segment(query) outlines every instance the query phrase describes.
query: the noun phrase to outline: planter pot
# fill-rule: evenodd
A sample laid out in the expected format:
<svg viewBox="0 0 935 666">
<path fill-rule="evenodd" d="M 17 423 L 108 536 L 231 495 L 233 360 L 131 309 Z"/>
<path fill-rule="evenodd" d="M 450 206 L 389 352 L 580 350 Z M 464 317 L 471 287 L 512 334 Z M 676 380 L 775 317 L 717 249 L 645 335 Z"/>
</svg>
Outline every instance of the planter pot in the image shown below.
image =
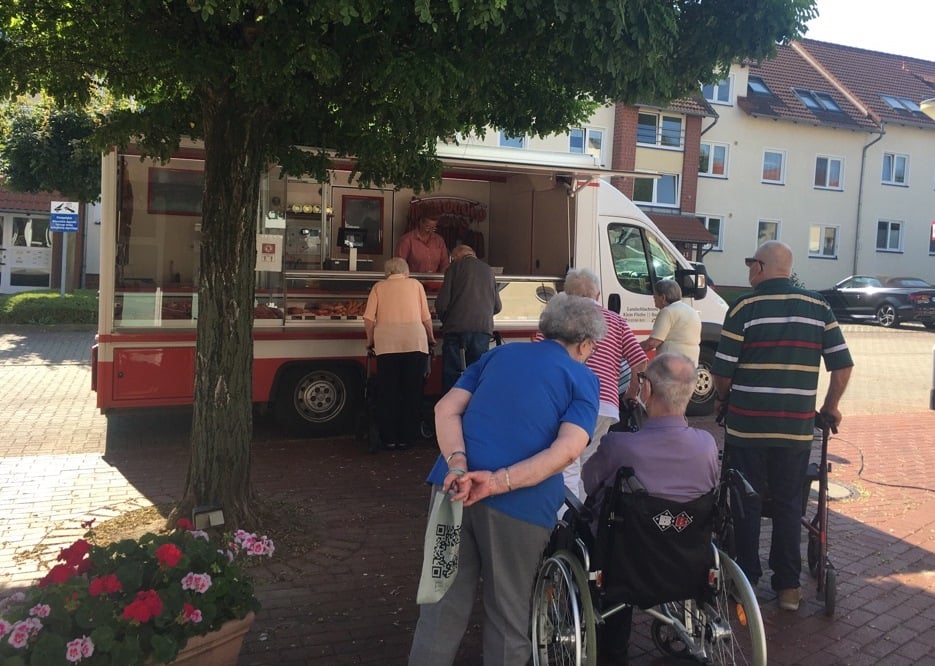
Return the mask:
<svg viewBox="0 0 935 666">
<path fill-rule="evenodd" d="M 172 663 L 191 666 L 210 664 L 212 666 L 236 666 L 244 638 L 255 618 L 255 614 L 251 611 L 242 619 L 228 621 L 217 630 L 202 636 L 191 637 Z"/>
</svg>

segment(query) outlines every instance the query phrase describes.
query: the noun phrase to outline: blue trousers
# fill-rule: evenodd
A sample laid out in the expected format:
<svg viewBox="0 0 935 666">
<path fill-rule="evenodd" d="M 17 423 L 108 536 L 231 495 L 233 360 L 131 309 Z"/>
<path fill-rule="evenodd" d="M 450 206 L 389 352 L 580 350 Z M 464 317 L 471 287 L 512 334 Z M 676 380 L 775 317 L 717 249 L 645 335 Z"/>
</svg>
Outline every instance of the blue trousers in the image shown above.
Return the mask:
<svg viewBox="0 0 935 666">
<path fill-rule="evenodd" d="M 442 359 L 443 363 L 442 372 L 442 394 L 446 393 L 455 383 L 462 372 L 460 350 L 464 348 L 464 368 L 479 359 L 482 354 L 488 350 L 490 346 L 491 336 L 485 333 L 465 332 L 463 333 L 445 333 L 443 339 Z"/>
<path fill-rule="evenodd" d="M 727 463 L 742 473 L 761 497 L 743 499 L 743 517 L 738 506 L 733 506 L 733 516 L 737 563 L 754 586 L 762 574 L 759 552 L 759 543 L 763 492 L 767 489 L 772 517 L 772 535 L 768 563 L 772 571 L 771 586 L 774 590 L 800 588 L 801 556 L 801 523 L 803 490 L 810 454 L 810 447 L 744 447 L 728 446 L 727 451 Z"/>
</svg>

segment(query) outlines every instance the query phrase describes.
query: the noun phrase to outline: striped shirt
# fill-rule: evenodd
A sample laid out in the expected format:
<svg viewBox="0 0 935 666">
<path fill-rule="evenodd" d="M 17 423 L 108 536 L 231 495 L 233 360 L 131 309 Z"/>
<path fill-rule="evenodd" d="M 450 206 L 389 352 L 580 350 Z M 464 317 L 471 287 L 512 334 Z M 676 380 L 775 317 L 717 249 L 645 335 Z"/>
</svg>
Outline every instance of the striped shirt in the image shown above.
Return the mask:
<svg viewBox="0 0 935 666">
<path fill-rule="evenodd" d="M 619 380 L 621 372 L 621 360 L 626 359 L 630 368 L 649 360 L 626 321 L 618 314 L 604 307 L 598 302 L 606 324 L 607 332 L 604 338 L 598 342 L 594 351 L 585 364 L 598 377 L 600 389 L 600 400 L 599 415 L 619 420 Z M 536 335 L 536 340 L 544 339 L 541 332 Z"/>
<path fill-rule="evenodd" d="M 827 302 L 817 293 L 796 287 L 786 277 L 762 281 L 755 290 L 738 298 L 726 315 L 712 371 L 715 375 L 732 379 L 725 444 L 736 446 L 786 446 L 809 445 L 812 440 L 820 365 L 823 358 L 826 370 L 831 371 L 853 366 L 853 362 L 842 332 Z"/>
</svg>

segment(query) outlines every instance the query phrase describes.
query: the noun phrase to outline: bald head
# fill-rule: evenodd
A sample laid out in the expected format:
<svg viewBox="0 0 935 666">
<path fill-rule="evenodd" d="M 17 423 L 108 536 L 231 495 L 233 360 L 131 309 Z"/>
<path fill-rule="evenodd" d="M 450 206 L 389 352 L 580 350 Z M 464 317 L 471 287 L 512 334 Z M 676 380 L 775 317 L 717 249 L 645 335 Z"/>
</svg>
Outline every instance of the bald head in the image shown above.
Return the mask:
<svg viewBox="0 0 935 666">
<path fill-rule="evenodd" d="M 465 244 L 457 245 L 452 252 L 452 260 L 456 261 L 468 256 L 476 256 L 475 251 L 469 246 Z"/>
<path fill-rule="evenodd" d="M 792 275 L 793 260 L 792 249 L 787 245 L 779 241 L 767 241 L 759 247 L 753 257 L 756 261 L 750 265 L 749 281 L 751 285 L 755 287 L 764 280 L 775 278 L 788 278 Z"/>
</svg>

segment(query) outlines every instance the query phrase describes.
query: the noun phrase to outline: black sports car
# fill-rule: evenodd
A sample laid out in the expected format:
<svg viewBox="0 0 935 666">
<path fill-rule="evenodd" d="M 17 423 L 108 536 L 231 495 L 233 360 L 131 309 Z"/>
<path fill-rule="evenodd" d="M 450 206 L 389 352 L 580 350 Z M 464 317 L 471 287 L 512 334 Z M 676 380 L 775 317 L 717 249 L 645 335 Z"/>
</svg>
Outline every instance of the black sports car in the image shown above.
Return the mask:
<svg viewBox="0 0 935 666">
<path fill-rule="evenodd" d="M 884 327 L 895 327 L 904 322 L 918 321 L 928 328 L 935 328 L 935 287 L 924 280 L 912 277 L 851 276 L 838 283 L 832 288 L 819 291 L 828 301 L 838 319 L 874 320 Z"/>
</svg>

